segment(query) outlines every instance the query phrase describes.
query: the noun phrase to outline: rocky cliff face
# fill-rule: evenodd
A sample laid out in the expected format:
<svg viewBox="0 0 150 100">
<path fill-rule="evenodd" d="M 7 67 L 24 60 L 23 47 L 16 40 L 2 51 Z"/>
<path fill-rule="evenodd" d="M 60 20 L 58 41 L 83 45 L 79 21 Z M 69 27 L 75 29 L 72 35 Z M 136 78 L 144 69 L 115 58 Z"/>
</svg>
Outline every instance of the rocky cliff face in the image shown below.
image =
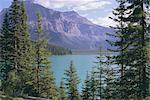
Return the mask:
<svg viewBox="0 0 150 100">
<path fill-rule="evenodd" d="M 44 7 L 29 1 L 26 1 L 25 3 L 28 19 L 29 28 L 31 39 L 36 39 L 35 26 L 36 28 L 36 12 L 40 12 L 43 18 L 43 25 L 45 36 L 48 39 L 49 43 L 62 46 L 67 48 L 76 49 L 98 49 L 100 45 L 106 48 L 108 45 L 105 41 L 107 37 L 105 34 L 106 33 L 112 33 L 113 31 L 109 28 L 104 27 L 96 25 L 91 22 L 87 19 L 81 16 L 77 13 L 74 11 L 65 12 L 61 12 L 50 9 L 48 9 Z M 8 9 L 4 9 L 0 14 L 0 23 L 2 23 L 2 20 L 4 15 L 7 10 Z"/>
</svg>

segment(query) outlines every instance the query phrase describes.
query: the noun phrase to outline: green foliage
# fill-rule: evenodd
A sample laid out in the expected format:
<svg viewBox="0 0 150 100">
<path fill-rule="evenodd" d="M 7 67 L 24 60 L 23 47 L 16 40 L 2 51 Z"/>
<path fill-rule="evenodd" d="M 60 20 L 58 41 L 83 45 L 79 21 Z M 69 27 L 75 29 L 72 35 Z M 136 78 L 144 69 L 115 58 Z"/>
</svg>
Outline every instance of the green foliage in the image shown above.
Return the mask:
<svg viewBox="0 0 150 100">
<path fill-rule="evenodd" d="M 84 87 L 82 91 L 82 99 L 85 100 L 104 100 L 102 99 L 107 100 L 116 100 L 116 96 L 115 95 L 116 91 L 115 78 L 116 80 L 115 76 L 115 72 L 110 63 L 111 62 L 107 62 L 105 61 L 110 61 L 106 59 L 102 53 L 101 49 L 98 58 L 97 56 L 98 62 L 96 62 L 97 66 L 92 69 L 90 76 L 88 74 L 86 79 L 84 85 Z"/>
<path fill-rule="evenodd" d="M 27 17 L 25 11 L 25 9 L 23 3 L 17 0 L 14 0 L 8 12 L 5 16 L 1 31 L 1 40 L 0 44 L 2 48 L 1 49 L 1 57 L 2 79 L 2 87 L 3 91 L 4 91 L 10 95 L 16 96 L 21 95 L 23 94 L 25 89 L 26 89 L 27 84 L 26 84 L 29 79 L 29 76 L 28 78 L 30 72 L 31 62 L 33 60 L 29 59 L 32 58 L 30 54 L 30 45 L 28 32 L 27 25 L 26 20 L 27 22 Z"/>
<path fill-rule="evenodd" d="M 0 75 L 2 82 L 2 90 L 7 94 L 13 96 L 19 96 L 28 95 L 39 96 L 47 98 L 51 98 L 53 100 L 57 100 L 57 92 L 55 84 L 55 79 L 52 72 L 50 67 L 50 63 L 48 60 L 50 54 L 47 48 L 48 43 L 47 42 L 42 36 L 42 18 L 39 13 L 37 15 L 38 19 L 38 23 L 37 28 L 38 38 L 35 44 L 33 46 L 31 43 L 29 39 L 26 11 L 25 12 L 24 4 L 18 0 L 14 0 L 11 6 L 9 11 L 5 16 L 5 18 L 2 27 L 0 37 L 0 44 L 2 48 L 0 50 L 1 53 L 0 58 L 1 63 L 0 64 L 1 68 L 0 71 L 1 71 Z"/>
<path fill-rule="evenodd" d="M 119 5 L 113 12 L 113 13 L 115 16 L 115 18 L 110 18 L 113 20 L 117 23 L 117 26 L 115 27 L 111 27 L 115 30 L 115 34 L 111 35 L 113 34 L 107 34 L 113 38 L 115 38 L 115 41 L 111 41 L 107 40 L 107 41 L 111 46 L 115 48 L 116 49 L 108 49 L 108 50 L 116 53 L 116 54 L 112 56 L 111 54 L 111 57 L 110 55 L 108 60 L 113 64 L 117 64 L 119 66 L 115 68 L 116 72 L 115 72 L 117 79 L 117 81 L 116 79 L 114 83 L 116 86 L 116 93 L 114 93 L 118 98 L 123 99 L 127 98 L 127 94 L 129 91 L 127 93 L 127 89 L 129 89 L 126 87 L 128 83 L 128 82 L 125 77 L 126 69 L 127 71 L 127 66 L 126 66 L 129 62 L 128 60 L 130 55 L 127 54 L 128 50 L 128 48 L 131 44 L 132 42 L 129 41 L 130 34 L 128 32 L 127 22 L 128 20 L 127 16 L 128 14 L 128 10 L 126 5 L 126 1 L 124 0 L 118 0 L 116 1 L 120 4 Z"/>
<path fill-rule="evenodd" d="M 115 55 L 107 55 L 106 54 L 104 58 L 100 49 L 100 55 L 96 58 L 98 59 L 97 66 L 93 68 L 90 74 L 87 75 L 82 92 L 82 99 L 85 100 L 128 100 L 132 99 L 139 100 L 147 100 L 149 95 L 150 90 L 149 86 L 150 59 L 149 32 L 150 28 L 149 17 L 149 12 L 145 10 L 147 10 L 150 5 L 150 0 L 117 0 L 119 5 L 113 12 L 116 18 L 110 18 L 118 23 L 115 27 L 111 27 L 115 30 L 115 34 L 106 33 L 109 34 L 107 35 L 117 38 L 112 41 L 106 40 L 115 49 L 107 49 L 110 51 L 115 53 Z M 40 97 L 45 98 L 52 100 L 81 100 L 80 94 L 78 90 L 79 79 L 75 68 L 71 60 L 70 66 L 65 72 L 65 82 L 61 81 L 59 89 L 57 89 L 55 83 L 55 79 L 52 71 L 50 62 L 48 58 L 51 55 L 49 51 L 56 55 L 71 54 L 71 50 L 59 47 L 52 45 L 48 45 L 48 41 L 44 37 L 42 25 L 42 16 L 37 12 L 37 30 L 36 28 L 37 38 L 34 43 L 29 40 L 28 27 L 27 22 L 27 18 L 25 8 L 23 3 L 19 0 L 13 0 L 12 4 L 6 14 L 0 31 L 0 79 L 1 81 L 0 86 L 0 90 L 4 92 L 6 95 L 15 96 L 21 96 L 28 95 Z M 8 96 L 0 95 L 0 99 L 8 100 L 7 99 L 13 100 L 14 98 Z M 112 65 L 118 65 L 115 69 Z M 20 100 L 22 98 L 16 98 Z"/>
<path fill-rule="evenodd" d="M 105 89 L 105 84 L 106 84 L 104 80 L 105 80 L 105 72 L 104 74 L 105 70 L 104 72 L 104 67 L 106 67 L 106 65 L 104 61 L 105 59 L 104 52 L 102 52 L 102 47 L 100 47 L 99 54 L 97 57 L 97 61 L 96 64 L 97 66 L 95 72 L 94 70 L 96 81 L 97 79 L 97 85 L 96 83 L 97 88 L 96 92 L 97 90 L 97 95 L 99 99 L 104 99 L 105 95 L 104 91 Z"/>
<path fill-rule="evenodd" d="M 70 66 L 68 69 L 68 70 L 65 71 L 65 80 L 66 84 L 65 82 L 66 87 L 69 100 L 80 100 L 80 95 L 78 91 L 78 87 L 79 81 L 77 74 L 77 72 L 73 64 L 73 61 L 71 61 Z"/>
<path fill-rule="evenodd" d="M 40 91 L 41 89 L 40 94 L 41 96 L 47 98 L 51 99 L 52 100 L 57 100 L 58 98 L 57 90 L 56 89 L 55 83 L 54 79 L 55 81 L 53 74 L 50 70 L 51 68 L 50 67 L 47 67 L 42 69 L 43 71 L 41 74 L 40 87 Z"/>
<path fill-rule="evenodd" d="M 12 43 L 11 38 L 13 38 L 8 35 L 14 35 L 10 33 L 9 28 L 9 20 L 7 12 L 6 15 L 5 15 L 1 30 L 0 39 L 0 48 L 1 46 L 0 50 L 1 54 L 0 52 L 0 62 L 1 60 L 0 67 L 1 65 L 0 69 L 1 67 L 0 71 L 1 71 L 0 75 L 0 79 L 2 80 L 6 79 L 6 78 L 11 67 L 11 64 L 10 64 L 12 61 L 9 57 L 10 54 L 7 54 L 11 52 L 12 48 L 11 43 Z M 9 39 L 9 43 L 8 41 Z"/>
<path fill-rule="evenodd" d="M 59 92 L 59 100 L 68 100 L 67 93 L 66 92 L 65 85 L 63 81 L 63 79 L 60 83 Z"/>
<path fill-rule="evenodd" d="M 82 89 L 82 99 L 85 100 L 89 100 L 91 95 L 90 88 L 91 90 L 90 83 L 90 77 L 87 71 L 87 75 L 86 78 L 84 82 L 84 85 Z"/>
<path fill-rule="evenodd" d="M 130 23 L 128 29 L 128 31 L 132 37 L 129 38 L 133 41 L 134 41 L 130 46 L 133 48 L 129 48 L 129 50 L 128 54 L 131 54 L 132 52 L 132 56 L 129 56 L 128 61 L 129 59 L 130 64 L 127 64 L 127 66 L 130 66 L 130 70 L 133 72 L 134 71 L 134 85 L 131 85 L 131 86 L 133 89 L 136 84 L 136 89 L 135 87 L 136 93 L 131 93 L 134 94 L 136 98 L 141 98 L 146 96 L 149 95 L 149 76 L 148 72 L 149 66 L 150 65 L 148 61 L 149 61 L 147 48 L 149 47 L 149 40 L 148 35 L 149 37 L 148 27 L 147 29 L 148 24 L 146 20 L 147 13 L 146 15 L 145 10 L 146 12 L 145 4 L 146 4 L 148 8 L 149 4 L 149 1 L 145 0 L 130 0 L 132 1 L 128 7 L 129 10 L 132 10 L 130 15 L 128 16 L 128 20 Z"/>
<path fill-rule="evenodd" d="M 61 55 L 72 54 L 72 51 L 70 49 L 64 48 L 60 46 L 53 45 L 49 44 L 48 46 L 48 50 L 53 54 L 51 55 Z"/>
<path fill-rule="evenodd" d="M 115 82 L 118 88 L 119 97 L 123 99 L 127 99 L 130 97 L 128 96 L 133 96 L 135 98 L 140 100 L 149 94 L 148 90 L 149 88 L 149 62 L 148 53 L 147 49 L 149 46 L 149 37 L 148 39 L 149 33 L 148 28 L 149 24 L 146 22 L 146 18 L 147 14 L 145 13 L 146 9 L 149 5 L 149 0 L 130 0 L 124 1 L 126 0 L 117 0 L 119 4 L 119 6 L 113 13 L 116 17 L 112 19 L 118 23 L 117 27 L 114 28 L 116 32 L 116 34 L 114 35 L 110 34 L 108 35 L 116 37 L 116 41 L 111 41 L 107 40 L 110 45 L 115 47 L 117 49 L 113 50 L 110 51 L 117 52 L 117 56 L 112 57 L 112 62 L 119 65 L 121 67 L 118 70 L 120 74 L 117 81 Z M 129 1 L 128 4 L 126 2 Z M 145 5 L 146 3 L 146 7 L 144 7 Z"/>
<path fill-rule="evenodd" d="M 37 30 L 38 38 L 35 43 L 34 47 L 35 49 L 34 60 L 34 64 L 33 73 L 32 73 L 34 77 L 33 78 L 34 95 L 40 97 L 38 96 L 48 98 L 54 100 L 56 100 L 57 96 L 57 92 L 55 84 L 55 79 L 53 75 L 53 72 L 51 70 L 50 63 L 48 59 L 50 55 L 49 51 L 47 49 L 48 42 L 47 41 L 43 36 L 42 22 L 42 18 L 40 14 L 41 13 L 37 13 L 37 21 L 38 19 L 37 26 Z"/>
<path fill-rule="evenodd" d="M 98 84 L 98 80 L 96 79 L 97 77 L 96 76 L 96 72 L 94 71 L 94 67 L 91 73 L 91 76 L 90 81 L 91 79 L 90 84 L 90 86 L 91 90 L 90 88 L 91 95 L 90 93 L 90 99 L 93 100 L 98 99 L 98 90 L 97 92 Z"/>
<path fill-rule="evenodd" d="M 111 100 L 109 99 L 113 100 L 117 99 L 115 97 L 115 93 L 116 91 L 115 90 L 116 86 L 114 82 L 115 80 L 114 71 L 110 66 L 104 69 L 104 75 L 105 75 L 104 79 L 104 83 L 106 86 L 104 88 L 104 97 L 102 97 L 106 99 L 107 100 Z"/>
</svg>

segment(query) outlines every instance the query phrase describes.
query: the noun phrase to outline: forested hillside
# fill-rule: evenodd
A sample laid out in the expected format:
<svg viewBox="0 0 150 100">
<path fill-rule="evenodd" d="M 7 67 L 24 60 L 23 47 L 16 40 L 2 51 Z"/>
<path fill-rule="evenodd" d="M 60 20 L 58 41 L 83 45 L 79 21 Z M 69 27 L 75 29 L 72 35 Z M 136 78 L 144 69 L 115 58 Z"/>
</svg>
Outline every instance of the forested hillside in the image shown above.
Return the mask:
<svg viewBox="0 0 150 100">
<path fill-rule="evenodd" d="M 50 44 L 48 45 L 48 49 L 52 54 L 53 55 L 63 55 L 72 54 L 72 53 L 71 49 L 68 49 L 63 47 Z"/>
<path fill-rule="evenodd" d="M 49 44 L 48 44 L 46 48 L 52 55 L 63 55 L 72 54 L 72 53 L 71 49 L 68 49 L 60 46 Z M 37 43 L 35 41 L 31 41 L 33 46 Z"/>
</svg>

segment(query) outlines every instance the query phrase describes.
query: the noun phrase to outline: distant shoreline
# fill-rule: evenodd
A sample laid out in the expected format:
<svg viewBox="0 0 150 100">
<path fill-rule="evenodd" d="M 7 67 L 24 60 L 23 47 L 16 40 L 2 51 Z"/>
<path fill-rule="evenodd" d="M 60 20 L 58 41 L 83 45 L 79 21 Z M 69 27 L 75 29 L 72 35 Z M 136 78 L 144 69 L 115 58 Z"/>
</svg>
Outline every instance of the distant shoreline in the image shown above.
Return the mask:
<svg viewBox="0 0 150 100">
<path fill-rule="evenodd" d="M 99 50 L 71 50 L 72 53 L 70 54 L 62 54 L 62 55 L 60 54 L 56 55 L 58 54 L 53 54 L 53 56 L 58 56 L 71 55 L 97 55 L 101 52 Z M 102 50 L 101 53 L 102 53 L 102 54 L 107 52 L 107 53 L 111 54 L 112 52 L 106 50 Z"/>
<path fill-rule="evenodd" d="M 94 54 L 98 54 L 99 51 L 97 50 L 72 50 L 72 55 L 85 55 L 89 54 L 87 55 L 92 54 L 90 55 Z"/>
</svg>

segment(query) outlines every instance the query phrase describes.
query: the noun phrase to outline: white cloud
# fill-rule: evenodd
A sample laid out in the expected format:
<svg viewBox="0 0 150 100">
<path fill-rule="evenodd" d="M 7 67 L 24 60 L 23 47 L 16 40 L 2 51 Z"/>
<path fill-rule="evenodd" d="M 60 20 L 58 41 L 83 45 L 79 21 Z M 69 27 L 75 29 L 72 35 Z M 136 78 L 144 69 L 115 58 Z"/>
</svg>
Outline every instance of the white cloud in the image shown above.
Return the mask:
<svg viewBox="0 0 150 100">
<path fill-rule="evenodd" d="M 68 10 L 74 10 L 78 12 L 83 11 L 87 12 L 83 14 L 79 13 L 83 16 L 88 18 L 91 13 L 91 11 L 100 10 L 103 9 L 105 12 L 107 11 L 105 10 L 111 10 L 109 9 L 104 9 L 102 8 L 104 8 L 108 5 L 111 5 L 113 1 L 111 0 L 34 0 L 34 2 L 39 4 L 45 7 L 53 9 L 60 9 L 60 10 L 64 8 Z M 116 25 L 115 22 L 108 18 L 113 15 L 111 14 L 113 13 L 110 13 L 106 15 L 107 16 L 101 17 L 102 16 L 95 18 L 96 19 L 89 17 L 91 18 L 90 20 L 96 24 L 108 27 L 109 26 L 114 26 Z M 95 15 L 90 15 L 93 16 L 98 14 L 93 14 Z"/>
<path fill-rule="evenodd" d="M 87 3 L 89 4 L 84 4 L 80 6 L 75 7 L 75 8 L 73 9 L 78 11 L 79 10 L 84 10 L 82 11 L 87 10 L 101 9 L 105 7 L 107 5 L 111 4 L 111 2 L 107 1 L 94 1 L 96 2 Z"/>
<path fill-rule="evenodd" d="M 108 17 L 113 17 L 115 16 L 111 13 L 107 14 L 107 15 L 103 17 L 99 17 L 95 19 L 90 19 L 93 23 L 103 26 L 107 27 L 112 26 L 116 26 L 118 24 L 111 19 Z"/>
<path fill-rule="evenodd" d="M 89 15 L 90 14 L 85 13 L 87 14 L 82 14 L 82 16 L 87 18 Z"/>
<path fill-rule="evenodd" d="M 50 8 L 61 8 L 65 6 L 63 2 L 62 4 L 61 0 L 60 3 L 56 0 L 34 0 L 34 2 L 39 4 L 45 7 Z"/>
<path fill-rule="evenodd" d="M 48 8 L 61 8 L 65 7 L 71 10 L 77 10 L 75 11 L 82 10 L 86 10 L 99 9 L 103 8 L 107 5 L 112 3 L 108 0 L 34 0 L 35 2 L 36 3 L 37 3 L 44 6 Z"/>
</svg>

